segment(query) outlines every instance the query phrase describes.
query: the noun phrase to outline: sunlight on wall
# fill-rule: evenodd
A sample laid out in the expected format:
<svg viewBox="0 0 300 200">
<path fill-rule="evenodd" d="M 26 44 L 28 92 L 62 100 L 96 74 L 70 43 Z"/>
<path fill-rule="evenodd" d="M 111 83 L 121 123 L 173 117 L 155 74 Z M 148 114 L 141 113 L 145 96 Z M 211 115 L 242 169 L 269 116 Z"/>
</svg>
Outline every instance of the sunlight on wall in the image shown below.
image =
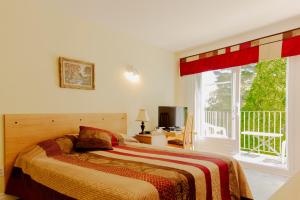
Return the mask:
<svg viewBox="0 0 300 200">
<path fill-rule="evenodd" d="M 146 44 L 122 33 L 117 33 L 99 25 L 76 18 L 68 16 L 64 13 L 64 8 L 68 6 L 67 1 L 60 1 L 59 5 L 53 1 L 47 1 L 29 0 L 25 1 L 11 0 L 2 3 L 0 9 L 1 36 L 0 43 L 1 66 L 0 71 L 0 87 L 1 97 L 0 114 L 27 113 L 66 113 L 123 112 L 128 113 L 128 133 L 133 135 L 139 132 L 139 123 L 134 120 L 140 107 L 145 107 L 149 112 L 150 121 L 145 125 L 150 130 L 157 126 L 157 106 L 162 105 L 174 105 L 175 101 L 175 77 L 176 71 L 175 54 Z M 95 63 L 95 78 L 96 90 L 59 89 L 58 56 L 67 57 Z M 131 84 L 123 77 L 124 67 L 128 63 L 138 67 L 141 78 L 138 84 Z M 3 166 L 3 121 L 0 121 L 1 138 L 0 165 Z"/>
</svg>

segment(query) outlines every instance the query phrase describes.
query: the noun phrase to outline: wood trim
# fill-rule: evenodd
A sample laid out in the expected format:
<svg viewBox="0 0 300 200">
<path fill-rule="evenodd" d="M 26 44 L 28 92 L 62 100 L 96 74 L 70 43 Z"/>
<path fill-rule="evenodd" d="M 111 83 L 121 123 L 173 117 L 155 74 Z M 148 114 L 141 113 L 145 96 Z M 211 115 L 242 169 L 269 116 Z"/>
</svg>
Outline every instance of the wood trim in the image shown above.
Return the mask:
<svg viewBox="0 0 300 200">
<path fill-rule="evenodd" d="M 127 113 L 90 113 L 86 114 L 81 114 L 8 114 L 4 115 L 4 171 L 5 185 L 7 182 L 13 165 L 18 153 L 33 145 L 45 140 L 61 136 L 67 134 L 78 134 L 80 125 L 91 126 L 107 129 L 116 132 L 127 133 Z"/>
</svg>

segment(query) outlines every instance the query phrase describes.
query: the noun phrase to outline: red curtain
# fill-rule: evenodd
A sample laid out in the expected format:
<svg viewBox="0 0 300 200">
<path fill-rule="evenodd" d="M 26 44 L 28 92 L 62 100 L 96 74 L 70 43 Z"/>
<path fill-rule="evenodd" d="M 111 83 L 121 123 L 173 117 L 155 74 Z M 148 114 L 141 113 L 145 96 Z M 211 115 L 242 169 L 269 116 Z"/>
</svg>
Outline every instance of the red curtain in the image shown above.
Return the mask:
<svg viewBox="0 0 300 200">
<path fill-rule="evenodd" d="M 241 45 L 240 47 L 241 49 L 237 51 L 232 52 L 228 52 L 228 51 L 224 54 L 214 56 L 206 58 L 201 58 L 201 59 L 189 62 L 185 62 L 185 61 L 180 63 L 180 74 L 181 76 L 193 74 L 207 71 L 227 68 L 236 66 L 240 66 L 252 63 L 254 63 L 258 62 L 259 56 L 259 46 L 251 47 Z"/>
<path fill-rule="evenodd" d="M 282 47 L 282 57 L 286 57 L 291 56 L 300 55 L 300 36 L 297 36 L 283 40 Z"/>
</svg>

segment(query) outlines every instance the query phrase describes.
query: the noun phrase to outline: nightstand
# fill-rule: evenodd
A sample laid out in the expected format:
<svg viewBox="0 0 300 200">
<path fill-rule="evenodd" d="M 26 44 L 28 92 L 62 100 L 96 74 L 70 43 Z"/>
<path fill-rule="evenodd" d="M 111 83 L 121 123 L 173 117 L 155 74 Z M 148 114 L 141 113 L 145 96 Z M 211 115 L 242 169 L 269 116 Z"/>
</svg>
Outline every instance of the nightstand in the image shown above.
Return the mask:
<svg viewBox="0 0 300 200">
<path fill-rule="evenodd" d="M 136 139 L 141 143 L 149 144 L 159 146 L 166 146 L 167 144 L 167 140 L 165 134 L 154 135 L 150 134 L 139 134 L 135 136 L 135 140 Z"/>
</svg>

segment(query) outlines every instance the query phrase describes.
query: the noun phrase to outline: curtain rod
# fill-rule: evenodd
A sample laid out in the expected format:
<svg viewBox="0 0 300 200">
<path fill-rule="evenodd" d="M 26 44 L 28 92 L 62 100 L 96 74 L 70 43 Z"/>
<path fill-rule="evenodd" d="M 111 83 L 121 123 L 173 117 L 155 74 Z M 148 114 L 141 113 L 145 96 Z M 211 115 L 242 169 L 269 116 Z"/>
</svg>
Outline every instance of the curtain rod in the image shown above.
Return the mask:
<svg viewBox="0 0 300 200">
<path fill-rule="evenodd" d="M 284 34 L 282 33 L 293 31 L 298 29 L 300 28 L 295 28 L 293 29 L 292 29 L 282 32 L 277 33 L 262 37 L 255 39 L 250 40 L 243 42 L 228 46 L 223 47 L 208 51 L 200 53 L 199 53 L 192 55 L 181 58 L 179 59 L 186 59 L 191 57 L 198 56 L 198 55 L 207 53 L 218 50 L 223 49 L 234 46 L 241 45 L 241 44 L 257 40 L 259 40 L 270 37 L 280 34 Z M 268 42 L 271 43 L 281 41 L 283 40 L 276 40 L 278 41 Z M 268 44 L 267 42 L 266 44 Z M 265 45 L 264 43 L 263 45 Z"/>
</svg>

